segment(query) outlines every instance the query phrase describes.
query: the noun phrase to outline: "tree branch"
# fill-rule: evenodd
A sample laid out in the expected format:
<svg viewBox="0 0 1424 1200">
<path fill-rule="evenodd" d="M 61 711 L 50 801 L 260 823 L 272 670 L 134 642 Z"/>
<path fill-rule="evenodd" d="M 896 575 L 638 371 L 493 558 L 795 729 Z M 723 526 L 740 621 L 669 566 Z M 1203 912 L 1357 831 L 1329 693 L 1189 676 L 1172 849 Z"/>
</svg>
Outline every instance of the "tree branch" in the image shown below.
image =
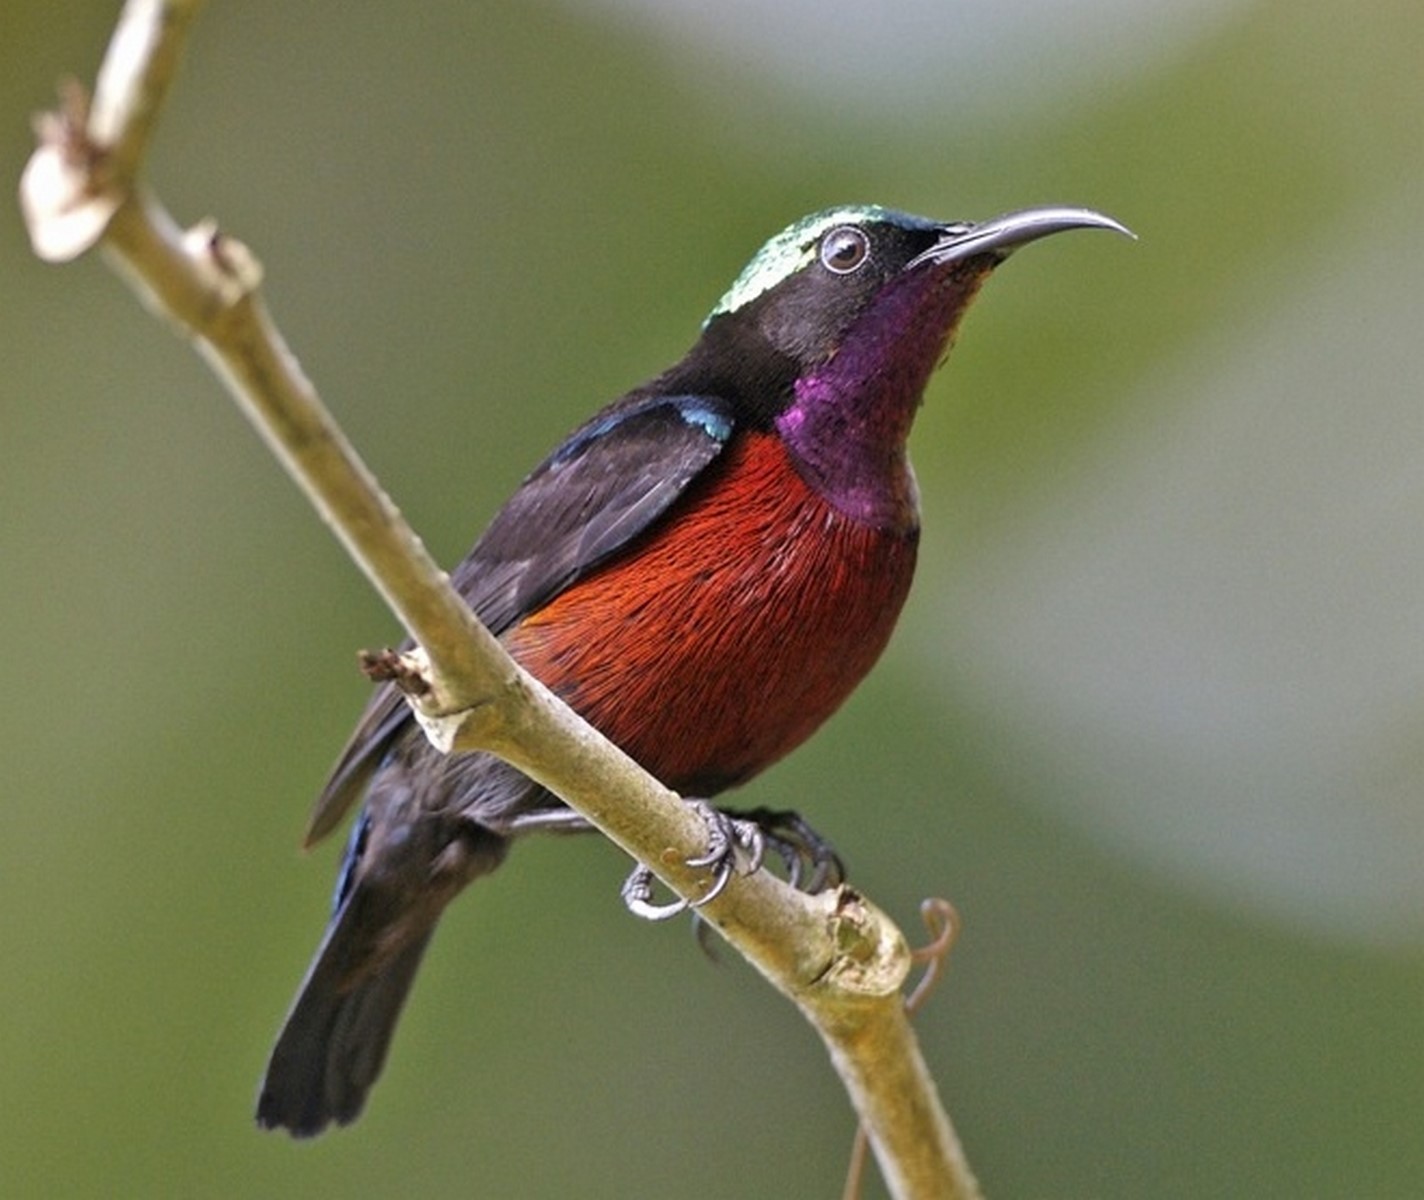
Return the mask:
<svg viewBox="0 0 1424 1200">
<path fill-rule="evenodd" d="M 60 111 L 36 122 L 40 143 L 21 180 L 21 202 L 36 254 L 50 261 L 68 261 L 97 245 L 149 307 L 176 325 L 213 367 L 246 415 L 422 649 L 411 659 L 432 685 L 429 693 L 409 702 L 440 749 L 492 751 L 558 795 L 687 900 L 706 893 L 709 874 L 685 863 L 706 847 L 703 823 L 689 808 L 519 667 L 474 616 L 352 449 L 283 341 L 260 296 L 261 267 L 245 247 L 206 222 L 184 233 L 137 177 L 199 0 L 128 0 L 99 75 L 92 106 L 71 86 Z M 897 1198 L 967 1200 L 979 1193 L 918 1049 L 899 994 L 910 960 L 902 935 L 880 911 L 847 886 L 809 897 L 762 871 L 739 879 L 699 912 L 802 1011 L 820 1034 L 866 1128 L 891 1191 Z"/>
</svg>

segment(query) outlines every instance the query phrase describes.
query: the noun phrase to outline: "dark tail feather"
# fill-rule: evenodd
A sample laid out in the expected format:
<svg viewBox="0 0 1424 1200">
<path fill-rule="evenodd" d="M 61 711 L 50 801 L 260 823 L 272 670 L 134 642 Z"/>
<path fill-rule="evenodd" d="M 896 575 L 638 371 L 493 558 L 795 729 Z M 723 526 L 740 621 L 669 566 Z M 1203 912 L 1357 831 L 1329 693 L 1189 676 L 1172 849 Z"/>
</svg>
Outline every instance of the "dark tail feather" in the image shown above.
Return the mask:
<svg viewBox="0 0 1424 1200">
<path fill-rule="evenodd" d="M 339 943 L 352 932 L 340 917 L 333 924 L 302 987 L 273 1050 L 262 1085 L 256 1115 L 258 1124 L 266 1129 L 285 1128 L 297 1137 L 313 1137 L 332 1123 L 348 1124 L 360 1113 L 369 1090 L 382 1069 L 396 1023 L 433 929 L 414 939 L 375 972 L 351 984 L 344 979 L 347 956 Z"/>
<path fill-rule="evenodd" d="M 508 849 L 507 838 L 467 817 L 456 803 L 436 804 L 444 789 L 497 802 L 512 811 L 538 791 L 537 786 L 498 760 L 474 754 L 447 761 L 416 733 L 414 743 L 384 765 L 371 782 L 361 818 L 354 823 L 336 888 L 335 911 L 271 1055 L 258 1100 L 256 1120 L 263 1129 L 285 1128 L 298 1138 L 316 1135 L 333 1122 L 346 1125 L 359 1115 L 369 1090 L 381 1072 L 403 1004 L 443 908 L 472 880 L 497 868 Z"/>
</svg>

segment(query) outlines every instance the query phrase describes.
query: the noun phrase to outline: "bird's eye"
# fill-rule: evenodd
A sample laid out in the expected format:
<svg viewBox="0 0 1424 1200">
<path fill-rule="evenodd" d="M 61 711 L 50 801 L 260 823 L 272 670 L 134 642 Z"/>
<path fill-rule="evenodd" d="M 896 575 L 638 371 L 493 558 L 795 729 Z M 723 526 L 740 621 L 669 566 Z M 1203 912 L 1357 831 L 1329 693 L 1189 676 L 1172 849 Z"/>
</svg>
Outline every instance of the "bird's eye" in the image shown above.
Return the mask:
<svg viewBox="0 0 1424 1200">
<path fill-rule="evenodd" d="M 820 261 L 829 270 L 837 274 L 847 274 L 857 269 L 866 261 L 869 251 L 869 239 L 862 229 L 850 225 L 833 228 L 822 240 L 820 251 Z"/>
</svg>

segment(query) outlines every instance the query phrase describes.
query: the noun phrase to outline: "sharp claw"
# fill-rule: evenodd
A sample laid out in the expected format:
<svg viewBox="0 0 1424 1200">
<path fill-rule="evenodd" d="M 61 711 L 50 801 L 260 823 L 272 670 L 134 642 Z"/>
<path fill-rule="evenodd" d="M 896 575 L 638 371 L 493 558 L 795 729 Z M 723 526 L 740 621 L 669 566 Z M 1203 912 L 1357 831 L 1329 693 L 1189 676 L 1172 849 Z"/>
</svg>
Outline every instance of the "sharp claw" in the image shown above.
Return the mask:
<svg viewBox="0 0 1424 1200">
<path fill-rule="evenodd" d="M 729 860 L 724 860 L 721 866 L 716 870 L 712 885 L 706 893 L 696 900 L 690 902 L 690 907 L 694 910 L 701 908 L 715 899 L 724 891 L 733 874 L 733 863 Z"/>
<path fill-rule="evenodd" d="M 736 836 L 730 820 L 706 802 L 693 799 L 690 804 L 703 819 L 708 831 L 708 848 L 704 854 L 688 858 L 685 865 L 694 868 L 712 867 L 725 861 Z"/>
<path fill-rule="evenodd" d="M 685 859 L 685 865 L 691 868 L 697 869 L 713 867 L 725 861 L 730 855 L 729 845 L 724 841 L 719 844 L 713 844 L 705 854 Z"/>
<path fill-rule="evenodd" d="M 753 874 L 762 868 L 766 850 L 766 839 L 759 827 L 747 822 L 738 822 L 739 832 L 745 834 L 744 839 L 739 839 L 741 844 L 747 855 L 747 861 L 743 874 Z"/>
</svg>

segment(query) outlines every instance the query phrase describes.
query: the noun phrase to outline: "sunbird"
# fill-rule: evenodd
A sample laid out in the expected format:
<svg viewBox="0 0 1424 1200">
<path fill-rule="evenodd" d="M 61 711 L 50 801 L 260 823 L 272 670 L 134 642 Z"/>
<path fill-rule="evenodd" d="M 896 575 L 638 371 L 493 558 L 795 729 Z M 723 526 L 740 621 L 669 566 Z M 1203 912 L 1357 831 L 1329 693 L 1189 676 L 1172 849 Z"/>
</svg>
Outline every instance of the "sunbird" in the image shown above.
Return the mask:
<svg viewBox="0 0 1424 1200">
<path fill-rule="evenodd" d="M 1068 207 L 1029 208 L 979 223 L 934 221 L 875 206 L 848 206 L 806 216 L 768 240 L 714 307 L 684 358 L 584 422 L 525 479 L 451 576 L 457 589 L 515 659 L 667 786 L 702 804 L 713 851 L 704 858 L 722 887 L 737 864 L 738 846 L 771 844 L 797 868 L 806 859 L 813 887 L 841 874 L 835 853 L 794 813 L 722 813 L 705 802 L 751 778 L 803 742 L 836 710 L 881 656 L 906 598 L 915 565 L 921 516 L 906 443 L 926 386 L 981 284 L 1017 247 L 1074 228 L 1129 231 L 1100 212 Z M 500 866 L 515 838 L 532 831 L 588 828 L 582 818 L 508 764 L 486 753 L 441 754 L 427 742 L 394 683 L 378 687 L 317 802 L 306 841 L 313 844 L 362 801 L 342 862 L 331 920 L 271 1056 L 257 1107 L 258 1124 L 306 1137 L 355 1119 L 383 1065 L 401 1008 L 444 907 L 468 884 Z M 629 906 L 649 916 L 644 874 L 634 872 Z"/>
</svg>

